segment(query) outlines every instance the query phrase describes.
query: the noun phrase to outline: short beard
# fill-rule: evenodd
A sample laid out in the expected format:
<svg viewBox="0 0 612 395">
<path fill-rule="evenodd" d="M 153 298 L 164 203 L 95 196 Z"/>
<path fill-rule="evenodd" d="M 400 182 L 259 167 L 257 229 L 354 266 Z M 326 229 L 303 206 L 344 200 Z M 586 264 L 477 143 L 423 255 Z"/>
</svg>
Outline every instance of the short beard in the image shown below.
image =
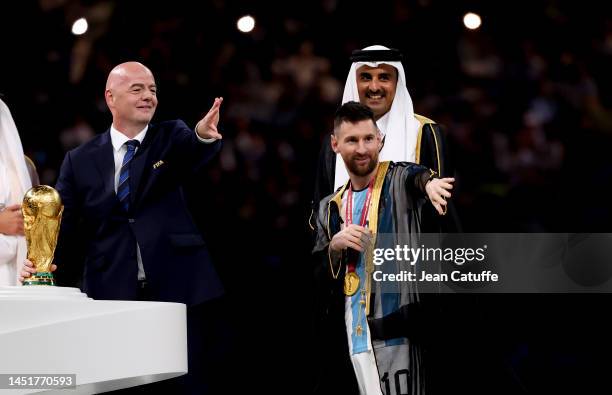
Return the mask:
<svg viewBox="0 0 612 395">
<path fill-rule="evenodd" d="M 349 171 L 355 175 L 361 177 L 365 176 L 371 173 L 375 169 L 378 162 L 378 153 L 374 154 L 370 159 L 370 161 L 365 168 L 358 166 L 352 159 L 345 163 Z"/>
</svg>

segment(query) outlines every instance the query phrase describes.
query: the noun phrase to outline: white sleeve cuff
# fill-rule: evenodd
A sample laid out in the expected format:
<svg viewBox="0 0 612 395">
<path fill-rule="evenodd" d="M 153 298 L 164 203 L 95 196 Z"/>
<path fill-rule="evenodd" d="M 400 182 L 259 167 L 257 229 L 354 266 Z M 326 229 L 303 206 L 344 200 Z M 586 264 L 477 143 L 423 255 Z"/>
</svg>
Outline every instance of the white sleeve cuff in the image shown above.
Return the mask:
<svg viewBox="0 0 612 395">
<path fill-rule="evenodd" d="M 203 143 L 210 144 L 216 141 L 218 139 L 212 138 L 206 139 L 199 136 L 197 132 L 197 128 L 199 124 L 199 122 L 195 125 L 194 131 L 199 141 Z"/>
</svg>

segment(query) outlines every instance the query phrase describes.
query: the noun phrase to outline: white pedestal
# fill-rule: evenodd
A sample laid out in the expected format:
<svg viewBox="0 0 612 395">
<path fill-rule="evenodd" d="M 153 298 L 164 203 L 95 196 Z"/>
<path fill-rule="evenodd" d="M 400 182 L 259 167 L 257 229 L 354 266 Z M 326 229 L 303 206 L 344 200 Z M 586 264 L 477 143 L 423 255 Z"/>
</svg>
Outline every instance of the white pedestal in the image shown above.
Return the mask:
<svg viewBox="0 0 612 395">
<path fill-rule="evenodd" d="M 111 301 L 94 301 L 75 288 L 40 286 L 0 287 L 0 374 L 76 374 L 77 389 L 51 390 L 0 390 L 1 394 L 43 393 L 48 394 L 94 394 L 158 381 L 182 375 L 187 372 L 186 308 L 184 304 L 155 302 Z"/>
</svg>

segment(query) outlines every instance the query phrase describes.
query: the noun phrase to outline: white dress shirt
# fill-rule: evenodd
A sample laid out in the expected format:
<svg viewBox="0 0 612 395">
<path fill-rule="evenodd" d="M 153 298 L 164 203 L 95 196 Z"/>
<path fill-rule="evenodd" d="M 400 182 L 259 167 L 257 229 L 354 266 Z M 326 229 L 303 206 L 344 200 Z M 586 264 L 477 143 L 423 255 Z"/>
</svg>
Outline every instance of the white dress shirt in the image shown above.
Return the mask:
<svg viewBox="0 0 612 395">
<path fill-rule="evenodd" d="M 111 125 L 110 132 L 111 141 L 113 148 L 114 166 L 114 189 L 116 194 L 117 191 L 123 159 L 127 151 L 126 142 L 133 139 L 137 140 L 142 144 L 148 130 L 148 125 L 142 130 L 132 139 L 128 138 L 127 136 L 120 132 Z M 138 280 L 143 280 L 146 278 L 140 250 L 137 242 L 136 246 L 137 250 Z M 137 146 L 136 151 L 139 150 Z"/>
</svg>

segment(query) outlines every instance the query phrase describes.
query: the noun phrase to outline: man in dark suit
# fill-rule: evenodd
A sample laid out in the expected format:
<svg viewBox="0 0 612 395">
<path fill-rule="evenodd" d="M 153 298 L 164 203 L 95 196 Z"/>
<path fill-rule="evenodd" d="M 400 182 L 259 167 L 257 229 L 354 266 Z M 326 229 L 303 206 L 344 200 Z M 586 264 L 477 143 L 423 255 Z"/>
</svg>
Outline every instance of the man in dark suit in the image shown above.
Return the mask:
<svg viewBox="0 0 612 395">
<path fill-rule="evenodd" d="M 57 274 L 59 284 L 72 284 L 81 277 L 83 290 L 93 299 L 148 300 L 185 303 L 188 307 L 189 371 L 187 382 L 190 393 L 206 393 L 204 373 L 209 367 L 202 365 L 204 351 L 209 353 L 211 344 L 219 343 L 210 341 L 209 324 L 203 316 L 210 314 L 210 307 L 223 293 L 223 288 L 212 264 L 203 239 L 186 206 L 182 184 L 190 178 L 220 150 L 222 137 L 217 129 L 222 98 L 216 98 L 212 107 L 193 130 L 180 120 L 150 124 L 158 103 L 154 76 L 148 68 L 138 62 L 127 62 L 117 66 L 109 73 L 104 97 L 114 120 L 106 132 L 66 154 L 56 186 L 65 207 L 55 261 L 60 265 Z M 25 272 L 34 271 L 29 266 Z"/>
</svg>

